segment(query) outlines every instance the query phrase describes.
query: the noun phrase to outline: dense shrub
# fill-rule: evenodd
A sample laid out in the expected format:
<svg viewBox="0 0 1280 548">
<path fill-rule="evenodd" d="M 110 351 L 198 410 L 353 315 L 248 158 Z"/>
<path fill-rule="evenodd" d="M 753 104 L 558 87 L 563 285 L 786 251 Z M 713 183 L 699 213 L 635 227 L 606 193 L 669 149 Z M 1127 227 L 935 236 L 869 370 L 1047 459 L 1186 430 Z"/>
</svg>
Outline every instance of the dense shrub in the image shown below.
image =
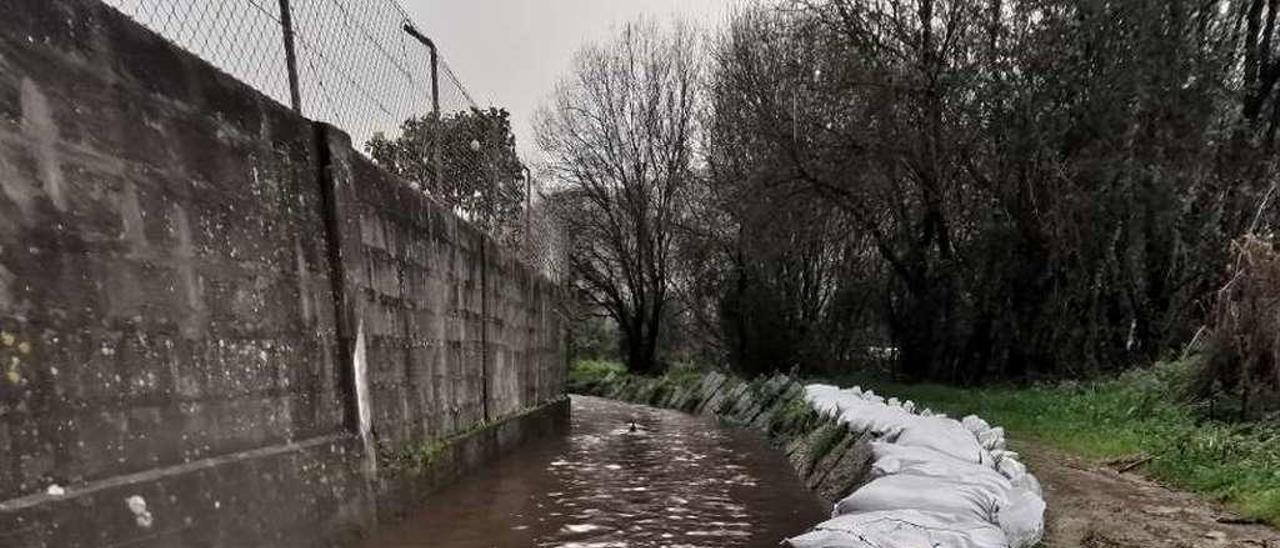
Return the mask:
<svg viewBox="0 0 1280 548">
<path fill-rule="evenodd" d="M 993 4 L 978 0 L 794 0 L 737 14 L 717 43 L 708 93 L 706 186 L 699 195 L 720 198 L 705 218 L 724 221 L 696 227 L 720 254 L 717 271 L 697 278 L 719 289 L 723 331 L 736 365 L 747 372 L 800 365 L 811 372 L 853 358 L 858 346 L 893 346 L 899 350 L 899 371 L 905 378 L 968 384 L 1109 375 L 1180 349 L 1205 321 L 1233 238 L 1276 220 L 1273 208 L 1257 209 L 1274 177 L 1275 138 L 1280 121 L 1277 4 L 1262 0 L 1202 1 L 1007 0 Z"/>
<path fill-rule="evenodd" d="M 1280 408 L 1280 250 L 1274 237 L 1249 234 L 1232 242 L 1232 267 L 1228 270 L 1229 280 L 1217 294 L 1211 316 L 1208 359 L 1194 389 L 1198 397 L 1213 402 L 1224 401 L 1245 420 Z"/>
</svg>

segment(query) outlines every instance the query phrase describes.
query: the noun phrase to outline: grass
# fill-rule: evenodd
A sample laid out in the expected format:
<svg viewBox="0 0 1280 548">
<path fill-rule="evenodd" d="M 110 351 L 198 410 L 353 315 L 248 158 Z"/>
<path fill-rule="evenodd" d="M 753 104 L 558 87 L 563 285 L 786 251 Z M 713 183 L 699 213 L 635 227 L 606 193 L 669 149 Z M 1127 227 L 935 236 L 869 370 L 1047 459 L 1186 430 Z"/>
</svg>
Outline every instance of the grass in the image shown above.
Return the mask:
<svg viewBox="0 0 1280 548">
<path fill-rule="evenodd" d="M 576 360 L 570 366 L 567 379 L 570 392 L 586 392 L 585 388 L 592 386 L 602 381 L 610 375 L 622 375 L 628 373 L 626 367 L 619 362 L 608 360 Z M 670 385 L 687 386 L 691 383 L 699 382 L 707 369 L 701 366 L 690 364 L 676 364 L 660 376 Z"/>
<path fill-rule="evenodd" d="M 603 380 L 611 374 L 623 374 L 627 372 L 624 365 L 615 361 L 603 360 L 576 360 L 570 365 L 567 381 L 571 392 L 578 387 L 590 386 Z"/>
<path fill-rule="evenodd" d="M 1144 455 L 1154 457 L 1143 468 L 1149 475 L 1168 485 L 1199 493 L 1229 506 L 1244 515 L 1280 526 L 1280 425 L 1261 423 L 1232 424 L 1204 419 L 1203 413 L 1180 401 L 1178 386 L 1196 364 L 1191 361 L 1160 364 L 1105 381 L 1027 387 L 961 388 L 936 385 L 909 385 L 871 381 L 857 382 L 884 394 L 910 400 L 956 417 L 974 413 L 1007 430 L 1013 439 L 1030 439 L 1073 454 L 1100 461 Z M 837 383 L 843 386 L 854 384 L 849 378 Z"/>
</svg>

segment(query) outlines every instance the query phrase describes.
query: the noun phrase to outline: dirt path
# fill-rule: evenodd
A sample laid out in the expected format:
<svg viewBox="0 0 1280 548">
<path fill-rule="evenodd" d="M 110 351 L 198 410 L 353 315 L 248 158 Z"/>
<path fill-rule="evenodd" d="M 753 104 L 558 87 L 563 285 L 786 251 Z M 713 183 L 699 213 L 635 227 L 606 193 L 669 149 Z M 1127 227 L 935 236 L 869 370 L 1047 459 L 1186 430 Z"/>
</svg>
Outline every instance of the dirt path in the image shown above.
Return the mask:
<svg viewBox="0 0 1280 548">
<path fill-rule="evenodd" d="M 1048 548 L 1260 548 L 1280 548 L 1280 531 L 1263 525 L 1229 522 L 1238 520 L 1234 515 L 1188 494 L 1167 489 L 1134 474 L 1122 474 L 1109 467 L 1097 465 L 1041 445 L 1024 441 L 1017 448 L 1044 486 L 1048 508 L 1046 537 L 1043 545 Z"/>
</svg>

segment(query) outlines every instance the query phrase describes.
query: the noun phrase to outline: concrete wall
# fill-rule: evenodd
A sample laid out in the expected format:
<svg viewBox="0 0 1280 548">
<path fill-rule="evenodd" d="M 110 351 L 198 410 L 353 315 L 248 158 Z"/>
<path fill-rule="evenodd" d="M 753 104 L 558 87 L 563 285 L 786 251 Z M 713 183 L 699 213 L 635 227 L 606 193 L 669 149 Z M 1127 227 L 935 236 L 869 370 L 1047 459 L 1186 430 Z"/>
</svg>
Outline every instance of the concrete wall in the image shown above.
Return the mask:
<svg viewBox="0 0 1280 548">
<path fill-rule="evenodd" d="M 307 121 L 93 0 L 9 0 L 0 19 L 0 546 L 277 546 L 340 542 L 373 523 L 375 514 L 412 501 L 384 496 L 391 487 L 382 471 L 385 459 L 560 399 L 564 377 L 562 329 L 554 309 L 557 292 L 476 230 L 356 154 L 341 131 Z"/>
</svg>

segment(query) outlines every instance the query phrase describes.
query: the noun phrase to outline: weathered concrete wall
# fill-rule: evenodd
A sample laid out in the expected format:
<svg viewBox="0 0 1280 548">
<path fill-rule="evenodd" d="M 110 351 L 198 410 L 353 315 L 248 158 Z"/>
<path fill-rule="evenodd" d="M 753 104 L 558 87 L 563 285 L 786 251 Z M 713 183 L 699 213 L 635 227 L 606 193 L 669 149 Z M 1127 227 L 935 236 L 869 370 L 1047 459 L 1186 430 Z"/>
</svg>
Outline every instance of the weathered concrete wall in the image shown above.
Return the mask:
<svg viewBox="0 0 1280 548">
<path fill-rule="evenodd" d="M 379 472 L 392 456 L 446 441 L 561 398 L 564 374 L 561 327 L 553 308 L 557 292 L 474 229 L 366 161 L 339 131 L 307 121 L 93 0 L 9 0 L 0 19 L 0 546 L 285 546 L 335 542 L 372 525 L 375 516 L 412 500 L 384 495 L 396 486 Z M 449 468 L 459 474 L 477 459 L 463 459 Z M 147 504 L 143 511 L 124 502 L 135 495 Z"/>
<path fill-rule="evenodd" d="M 354 326 L 355 345 L 364 346 L 370 402 L 371 427 L 384 450 L 396 450 L 455 435 L 485 421 L 492 421 L 563 397 L 564 354 L 561 319 L 554 307 L 558 289 L 528 269 L 481 232 L 352 151 L 342 134 L 330 134 L 333 166 L 330 177 L 338 209 L 335 215 L 341 240 L 345 315 Z"/>
</svg>

